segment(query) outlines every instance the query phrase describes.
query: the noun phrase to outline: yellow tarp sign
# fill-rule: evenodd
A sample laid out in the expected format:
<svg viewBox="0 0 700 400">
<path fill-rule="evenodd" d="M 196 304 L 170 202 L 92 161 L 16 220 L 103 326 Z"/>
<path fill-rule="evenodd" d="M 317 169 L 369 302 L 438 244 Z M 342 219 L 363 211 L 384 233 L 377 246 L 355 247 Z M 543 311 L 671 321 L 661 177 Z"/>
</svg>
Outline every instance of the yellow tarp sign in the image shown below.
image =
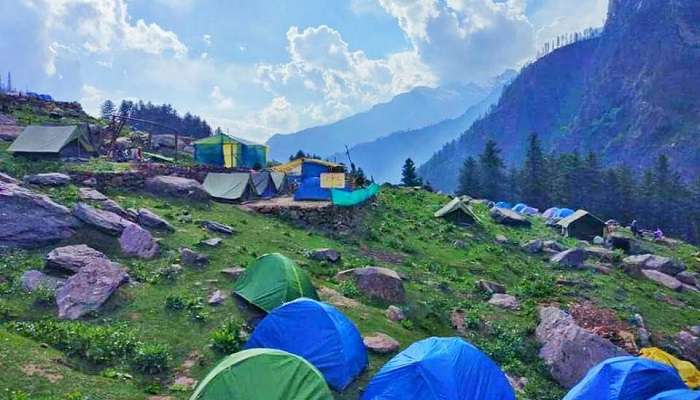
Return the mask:
<svg viewBox="0 0 700 400">
<path fill-rule="evenodd" d="M 321 188 L 345 188 L 345 173 L 322 173 L 320 176 L 320 184 Z"/>
<path fill-rule="evenodd" d="M 658 348 L 653 347 L 649 348 L 643 348 L 640 352 L 640 356 L 669 365 L 676 369 L 683 380 L 689 388 L 694 389 L 700 387 L 700 371 L 690 362 L 681 360 Z"/>
</svg>

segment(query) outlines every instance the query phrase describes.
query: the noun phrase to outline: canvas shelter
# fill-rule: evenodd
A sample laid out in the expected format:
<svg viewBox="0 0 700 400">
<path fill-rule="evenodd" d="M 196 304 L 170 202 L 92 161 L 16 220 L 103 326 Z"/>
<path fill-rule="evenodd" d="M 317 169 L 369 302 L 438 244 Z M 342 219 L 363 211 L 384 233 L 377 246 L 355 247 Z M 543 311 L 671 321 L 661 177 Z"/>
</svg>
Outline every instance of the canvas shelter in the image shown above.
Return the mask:
<svg viewBox="0 0 700 400">
<path fill-rule="evenodd" d="M 271 171 L 270 176 L 274 185 L 275 189 L 278 193 L 285 193 L 287 190 L 287 184 L 286 175 L 283 173 L 279 172 Z"/>
<path fill-rule="evenodd" d="M 30 125 L 25 128 L 8 149 L 7 151 L 16 155 L 20 155 L 42 157 L 88 157 L 94 155 L 96 152 L 90 141 L 89 135 L 86 127 L 81 125 L 55 126 L 46 126 Z"/>
<path fill-rule="evenodd" d="M 563 400 L 646 400 L 658 394 L 670 390 L 687 388 L 676 370 L 669 366 L 652 360 L 630 356 L 622 356 L 608 359 L 591 368 L 581 381 L 569 391 Z"/>
<path fill-rule="evenodd" d="M 553 207 L 549 208 L 542 213 L 542 216 L 549 219 L 555 217 L 555 216 L 559 210 L 560 209 L 556 207 Z"/>
<path fill-rule="evenodd" d="M 277 189 L 275 185 L 270 172 L 266 171 L 260 171 L 251 173 L 251 179 L 254 189 L 256 195 L 265 198 L 269 198 L 277 195 Z"/>
<path fill-rule="evenodd" d="M 234 293 L 264 311 L 269 312 L 286 302 L 302 297 L 318 299 L 316 291 L 309 277 L 305 271 L 295 265 L 292 260 L 278 253 L 272 253 L 261 256 L 248 267 L 243 275 L 236 283 L 234 287 Z"/>
<path fill-rule="evenodd" d="M 206 165 L 219 166 L 230 168 L 264 168 L 267 164 L 267 157 L 269 150 L 267 146 L 229 135 L 223 133 L 219 133 L 193 142 L 194 152 L 194 158 L 198 163 Z"/>
<path fill-rule="evenodd" d="M 322 375 L 313 365 L 299 356 L 275 349 L 249 349 L 227 356 L 204 378 L 190 398 L 192 400 L 287 400 L 291 399 L 318 400 L 332 400 L 333 396 Z"/>
<path fill-rule="evenodd" d="M 343 167 L 343 165 L 323 160 L 308 158 L 298 158 L 287 163 L 272 167 L 271 170 L 275 172 L 280 172 L 290 176 L 319 177 L 320 173 L 327 172 L 338 169 Z"/>
<path fill-rule="evenodd" d="M 660 393 L 649 399 L 650 400 L 700 400 L 700 391 L 687 389 L 678 389 Z"/>
<path fill-rule="evenodd" d="M 495 204 L 494 206 L 498 208 L 504 208 L 511 209 L 513 206 L 508 202 L 504 201 L 500 201 L 496 203 Z"/>
<path fill-rule="evenodd" d="M 362 398 L 364 400 L 399 400 L 410 399 L 433 400 L 515 400 L 515 395 L 505 375 L 491 359 L 471 344 L 460 338 L 442 338 L 432 337 L 414 343 L 385 364 L 369 383 Z"/>
<path fill-rule="evenodd" d="M 458 225 L 470 225 L 476 222 L 477 218 L 467 201 L 459 197 L 456 197 L 446 204 L 440 209 L 434 213 L 434 217 L 439 218 L 444 218 Z"/>
<path fill-rule="evenodd" d="M 649 347 L 641 349 L 640 356 L 672 366 L 679 374 L 688 387 L 692 389 L 696 389 L 700 388 L 700 372 L 692 362 L 679 359 L 659 348 L 653 347 Z"/>
<path fill-rule="evenodd" d="M 249 200 L 255 197 L 255 188 L 252 183 L 250 173 L 208 173 L 203 183 L 204 189 L 215 199 L 225 201 L 244 201 Z"/>
<path fill-rule="evenodd" d="M 562 234 L 566 236 L 573 237 L 583 240 L 592 240 L 597 236 L 603 236 L 605 227 L 605 223 L 601 220 L 584 210 L 579 209 L 569 216 L 558 221 L 557 224 L 562 230 Z"/>
<path fill-rule="evenodd" d="M 304 358 L 316 367 L 323 375 L 331 388 L 342 391 L 364 370 L 368 361 L 366 350 L 361 336 L 354 324 L 338 310 L 331 305 L 307 298 L 299 298 L 275 308 L 257 325 L 245 347 L 246 348 L 272 348 L 286 351 Z"/>
</svg>

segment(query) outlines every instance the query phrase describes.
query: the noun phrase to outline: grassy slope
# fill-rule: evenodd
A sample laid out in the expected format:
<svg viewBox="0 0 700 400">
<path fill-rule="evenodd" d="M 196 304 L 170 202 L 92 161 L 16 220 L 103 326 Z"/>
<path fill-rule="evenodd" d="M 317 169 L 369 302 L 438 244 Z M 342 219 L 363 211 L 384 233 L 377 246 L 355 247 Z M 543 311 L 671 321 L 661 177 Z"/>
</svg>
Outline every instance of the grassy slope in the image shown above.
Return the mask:
<svg viewBox="0 0 700 400">
<path fill-rule="evenodd" d="M 274 251 L 286 254 L 311 273 L 316 285 L 342 289 L 331 279 L 335 272 L 347 268 L 376 265 L 397 269 L 406 276 L 409 301 L 406 307 L 410 323 L 400 324 L 387 321 L 383 314 L 384 306 L 362 299 L 363 307 L 344 310 L 364 334 L 382 330 L 398 339 L 403 347 L 423 337 L 454 334 L 449 325 L 449 313 L 455 306 L 465 310 L 470 327 L 467 338 L 487 352 L 508 372 L 530 378 L 524 399 L 557 399 L 563 393 L 550 380 L 536 356 L 537 347 L 531 336 L 536 324 L 535 305 L 542 302 L 558 302 L 565 305 L 583 297 L 613 308 L 623 320 L 640 311 L 655 335 L 660 337 L 695 323 L 700 301 L 699 295 L 673 293 L 648 282 L 630 278 L 620 272 L 604 275 L 551 269 L 541 257 L 527 255 L 519 250 L 517 243 L 533 238 L 557 238 L 556 234 L 537 220 L 532 229 L 520 230 L 492 224 L 485 207 L 477 208 L 483 224 L 469 229 L 462 229 L 432 218 L 432 214 L 445 200 L 444 196 L 422 192 L 385 188 L 376 204 L 367 208 L 366 231 L 338 240 L 297 228 L 273 218 L 249 214 L 225 204 L 198 205 L 160 199 L 133 193 L 108 193 L 125 207 L 147 207 L 168 218 L 177 228 L 177 232 L 162 237 L 163 257 L 146 262 L 120 258 L 113 239 L 91 234 L 74 239 L 106 252 L 132 270 L 132 274 L 143 279 L 156 269 L 177 262 L 177 249 L 181 246 L 194 247 L 201 239 L 212 236 L 198 227 L 197 220 L 210 219 L 234 226 L 240 233 L 225 240 L 221 247 L 204 251 L 210 255 L 211 264 L 202 271 L 188 269 L 174 281 L 161 279 L 153 283 L 137 283 L 121 289 L 100 313 L 92 317 L 91 322 L 102 325 L 124 320 L 145 341 L 165 343 L 172 349 L 175 367 L 194 349 L 205 356 L 204 365 L 193 369 L 193 377 L 201 379 L 220 357 L 208 348 L 210 332 L 227 316 L 242 315 L 241 309 L 230 298 L 222 307 L 206 307 L 210 313 L 205 322 L 194 321 L 184 313 L 167 311 L 164 306 L 166 296 L 176 294 L 206 297 L 215 287 L 229 292 L 233 284 L 218 271 L 232 265 L 245 266 L 261 254 Z M 55 362 L 60 354 L 0 329 L 3 345 L 0 349 L 0 387 L 31 393 L 32 398 L 62 398 L 75 391 L 101 399 L 139 399 L 145 397 L 144 390 L 171 395 L 178 399 L 188 399 L 188 392 L 169 392 L 166 385 L 139 375 L 128 381 L 101 377 L 102 367 L 85 365 L 78 360 L 68 359 L 72 369 Z M 22 295 L 15 285 L 7 285 L 0 296 L 0 305 L 11 310 L 15 319 L 28 320 L 55 316 L 55 310 L 50 307 L 37 307 L 30 296 Z M 490 307 L 485 296 L 474 289 L 474 281 L 482 278 L 500 281 L 525 304 L 519 312 L 507 312 Z M 0 259 L 0 275 L 17 277 L 26 269 L 41 267 L 41 258 L 50 248 L 7 255 Z M 65 378 L 53 386 L 41 377 L 28 377 L 18 366 L 29 363 L 49 365 L 60 369 Z M 338 399 L 355 399 L 366 382 L 389 357 L 371 355 L 369 370 L 343 394 L 337 394 Z M 343 254 L 342 264 L 335 266 L 308 260 L 305 252 L 316 247 L 335 247 Z M 679 256 L 692 270 L 700 269 L 692 254 L 697 249 L 682 245 L 675 253 L 663 247 L 654 248 L 659 253 Z M 406 258 L 399 264 L 378 261 L 367 256 L 366 248 L 387 254 L 401 254 Z M 591 287 L 575 288 L 558 286 L 555 282 L 559 277 L 590 283 Z M 659 293 L 683 300 L 689 307 L 677 308 L 655 299 Z M 51 192 L 60 201 L 74 201 L 75 187 Z M 505 234 L 513 244 L 502 246 L 494 243 L 495 234 Z M 463 240 L 466 245 L 463 249 L 452 245 L 455 240 Z M 118 370 L 131 373 L 127 366 L 114 366 Z"/>
</svg>

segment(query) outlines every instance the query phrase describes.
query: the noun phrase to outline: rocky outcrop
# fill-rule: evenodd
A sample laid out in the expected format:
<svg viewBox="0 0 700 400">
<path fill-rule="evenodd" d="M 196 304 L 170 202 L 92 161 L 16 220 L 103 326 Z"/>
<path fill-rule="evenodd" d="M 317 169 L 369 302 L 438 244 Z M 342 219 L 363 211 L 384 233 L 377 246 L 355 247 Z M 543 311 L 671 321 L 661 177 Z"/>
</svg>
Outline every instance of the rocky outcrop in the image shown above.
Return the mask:
<svg viewBox="0 0 700 400">
<path fill-rule="evenodd" d="M 230 236 L 236 233 L 235 229 L 232 227 L 218 222 L 209 220 L 201 221 L 201 226 L 206 229 L 212 232 L 226 235 Z"/>
<path fill-rule="evenodd" d="M 521 245 L 521 249 L 526 252 L 532 254 L 538 253 L 542 251 L 544 247 L 543 241 L 539 239 L 535 239 L 530 241 L 529 241 Z"/>
<path fill-rule="evenodd" d="M 398 322 L 403 320 L 406 319 L 405 315 L 402 309 L 394 305 L 391 305 L 385 310 L 385 314 L 388 320 L 395 322 Z"/>
<path fill-rule="evenodd" d="M 132 224 L 123 230 L 119 238 L 120 247 L 123 254 L 127 256 L 138 257 L 144 259 L 151 259 L 158 255 L 160 249 L 158 243 L 149 231 L 135 224 Z"/>
<path fill-rule="evenodd" d="M 216 290 L 209 296 L 207 301 L 209 305 L 218 305 L 222 304 L 225 300 L 226 299 L 226 295 L 220 290 Z"/>
<path fill-rule="evenodd" d="M 146 180 L 144 189 L 148 192 L 157 196 L 169 197 L 197 201 L 209 201 L 209 195 L 201 184 L 196 180 L 174 176 L 157 176 Z"/>
<path fill-rule="evenodd" d="M 128 275 L 118 264 L 102 259 L 97 259 L 66 280 L 65 284 L 56 291 L 56 303 L 58 307 L 58 318 L 63 319 L 77 319 L 92 311 L 98 310 L 120 286 L 128 280 Z"/>
<path fill-rule="evenodd" d="M 93 188 L 85 187 L 80 187 L 78 194 L 80 199 L 86 201 L 94 201 L 99 202 L 103 201 L 108 200 L 108 197 L 97 190 Z"/>
<path fill-rule="evenodd" d="M 623 259 L 623 267 L 625 271 L 638 277 L 643 269 L 654 270 L 670 275 L 675 275 L 685 270 L 684 266 L 676 262 L 672 259 L 668 257 L 659 256 L 652 254 L 644 254 L 640 255 L 629 256 Z"/>
<path fill-rule="evenodd" d="M 508 294 L 498 293 L 493 294 L 488 303 L 492 305 L 503 309 L 514 310 L 519 309 L 520 305 L 519 301 L 513 296 Z"/>
<path fill-rule="evenodd" d="M 52 201 L 50 198 L 14 184 L 0 182 L 0 233 L 0 247 L 23 248 L 35 248 L 45 246 L 71 237 L 79 226 L 79 221 L 72 216 L 69 209 Z"/>
<path fill-rule="evenodd" d="M 681 291 L 683 288 L 683 283 L 678 280 L 672 276 L 668 275 L 656 270 L 651 270 L 643 269 L 641 272 L 642 276 L 659 284 L 669 289 L 676 291 Z"/>
<path fill-rule="evenodd" d="M 99 209 L 90 206 L 85 203 L 79 202 L 73 209 L 73 214 L 84 223 L 110 235 L 119 236 L 128 226 L 133 224 L 132 222 L 112 212 Z"/>
<path fill-rule="evenodd" d="M 335 263 L 341 260 L 341 255 L 337 250 L 329 248 L 323 248 L 321 249 L 316 249 L 311 252 L 310 258 L 317 261 L 326 261 L 331 263 Z"/>
<path fill-rule="evenodd" d="M 174 231 L 174 227 L 166 220 L 150 210 L 145 208 L 141 208 L 143 209 L 138 210 L 137 222 L 142 226 L 146 228 L 158 230 L 169 231 Z"/>
<path fill-rule="evenodd" d="M 578 269 L 583 267 L 586 259 L 586 253 L 583 249 L 579 248 L 574 248 L 558 253 L 551 257 L 550 261 L 551 263 L 561 267 L 572 268 Z"/>
<path fill-rule="evenodd" d="M 529 227 L 531 223 L 528 219 L 514 211 L 497 207 L 493 207 L 490 212 L 491 217 L 495 222 L 503 225 L 512 226 L 520 226 Z"/>
<path fill-rule="evenodd" d="M 614 258 L 615 254 L 612 250 L 603 247 L 597 246 L 589 246 L 584 248 L 587 257 L 594 258 L 604 261 L 608 262 L 612 262 Z"/>
<path fill-rule="evenodd" d="M 394 271 L 386 268 L 376 267 L 365 267 L 341 271 L 336 275 L 336 279 L 341 280 L 353 279 L 359 291 L 365 295 L 389 303 L 393 303 L 400 304 L 405 302 L 405 291 L 401 277 Z"/>
<path fill-rule="evenodd" d="M 59 247 L 54 249 L 48 253 L 45 259 L 45 265 L 47 269 L 52 269 L 62 273 L 74 274 L 97 259 L 102 259 L 106 260 L 107 258 L 103 253 L 84 244 L 75 245 Z"/>
<path fill-rule="evenodd" d="M 628 354 L 608 340 L 589 332 L 577 325 L 572 316 L 556 307 L 542 307 L 539 311 L 540 322 L 536 329 L 536 338 L 542 345 L 539 355 L 548 367 L 552 376 L 558 383 L 567 388 L 574 386 L 587 372 L 590 368 L 602 361 L 609 358 Z"/>
<path fill-rule="evenodd" d="M 7 174 L 0 172 L 0 182 L 5 183 L 20 185 L 21 183 L 20 181 Z"/>
<path fill-rule="evenodd" d="M 700 338 L 692 333 L 688 331 L 682 331 L 677 334 L 675 338 L 675 342 L 684 358 L 690 361 L 696 365 L 700 364 Z"/>
<path fill-rule="evenodd" d="M 63 186 L 69 184 L 71 180 L 70 176 L 60 173 L 42 173 L 40 174 L 28 175 L 23 178 L 23 181 L 28 184 L 43 186 Z"/>
<path fill-rule="evenodd" d="M 363 341 L 366 348 L 371 351 L 375 353 L 381 354 L 385 354 L 394 352 L 398 350 L 400 345 L 398 341 L 386 334 L 379 332 L 377 332 L 370 336 L 363 337 Z"/>
<path fill-rule="evenodd" d="M 205 254 L 198 253 L 188 248 L 180 248 L 180 258 L 183 265 L 192 267 L 196 267 L 200 268 L 206 266 L 209 262 L 208 256 Z"/>
<path fill-rule="evenodd" d="M 700 274 L 695 272 L 687 271 L 683 271 L 674 277 L 686 285 L 694 286 L 692 287 L 700 288 Z"/>
<path fill-rule="evenodd" d="M 54 291 L 65 283 L 65 280 L 44 274 L 43 272 L 36 270 L 31 270 L 24 272 L 20 279 L 22 289 L 28 292 L 32 292 L 38 289 L 46 289 L 52 291 Z"/>
<path fill-rule="evenodd" d="M 505 293 L 506 289 L 504 285 L 496 282 L 485 280 L 476 280 L 476 286 L 483 291 L 490 294 L 501 293 Z"/>
</svg>

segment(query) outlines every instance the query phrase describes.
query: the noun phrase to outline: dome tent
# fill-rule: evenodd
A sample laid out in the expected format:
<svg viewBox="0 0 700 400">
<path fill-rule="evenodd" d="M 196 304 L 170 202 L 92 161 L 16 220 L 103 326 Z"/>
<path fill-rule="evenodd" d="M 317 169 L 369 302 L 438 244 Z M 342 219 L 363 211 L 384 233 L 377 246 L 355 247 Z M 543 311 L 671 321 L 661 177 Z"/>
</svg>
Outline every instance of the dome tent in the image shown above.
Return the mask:
<svg viewBox="0 0 700 400">
<path fill-rule="evenodd" d="M 246 270 L 244 274 L 236 283 L 234 287 L 234 293 L 238 295 L 250 303 L 267 312 L 284 303 L 300 297 L 318 299 L 317 293 L 305 271 L 296 266 L 292 260 L 278 253 L 270 253 L 262 256 L 255 260 Z"/>
<path fill-rule="evenodd" d="M 371 380 L 362 398 L 364 400 L 405 400 L 409 399 L 432 400 L 515 400 L 515 395 L 505 375 L 494 362 L 477 348 L 460 338 L 442 338 L 432 337 L 414 343 L 389 361 L 381 369 Z"/>
<path fill-rule="evenodd" d="M 367 365 L 368 359 L 361 335 L 353 323 L 333 306 L 307 298 L 300 298 L 275 308 L 257 325 L 245 347 L 246 348 L 272 348 L 286 351 L 302 357 L 318 368 L 333 389 L 342 390 L 356 378 Z"/>
<path fill-rule="evenodd" d="M 200 383 L 190 400 L 285 400 L 289 399 L 332 400 L 332 395 L 320 372 L 307 361 L 300 357 L 283 351 L 270 349 L 253 349 L 242 351 L 228 356 L 215 367 Z"/>
<path fill-rule="evenodd" d="M 608 359 L 591 368 L 581 381 L 569 391 L 563 400 L 645 400 L 664 391 L 687 388 L 675 369 L 667 365 L 647 359 L 630 356 L 622 356 Z"/>
<path fill-rule="evenodd" d="M 698 391 L 687 389 L 678 389 L 660 393 L 653 397 L 648 400 L 700 400 L 700 391 Z"/>
</svg>

